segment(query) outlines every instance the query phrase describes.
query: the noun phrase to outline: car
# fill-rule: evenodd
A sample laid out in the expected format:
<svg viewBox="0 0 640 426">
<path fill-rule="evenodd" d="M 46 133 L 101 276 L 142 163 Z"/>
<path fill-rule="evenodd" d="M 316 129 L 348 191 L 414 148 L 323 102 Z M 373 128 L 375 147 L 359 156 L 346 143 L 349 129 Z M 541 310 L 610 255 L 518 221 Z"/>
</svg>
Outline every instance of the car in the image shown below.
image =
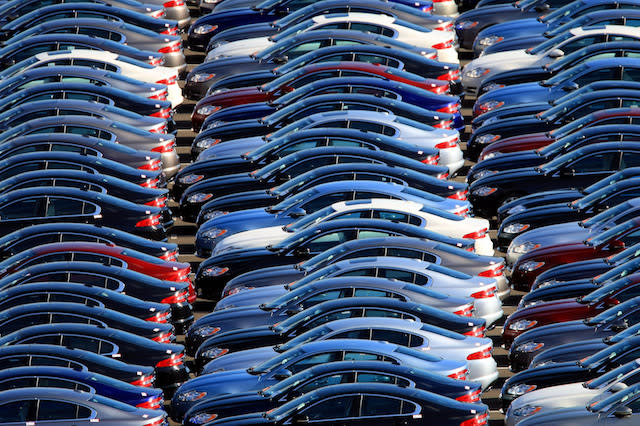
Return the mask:
<svg viewBox="0 0 640 426">
<path fill-rule="evenodd" d="M 317 15 L 298 24 L 289 27 L 285 30 L 271 36 L 255 37 L 225 43 L 209 49 L 205 61 L 225 57 L 232 57 L 246 55 L 270 46 L 288 37 L 302 32 L 318 30 L 326 28 L 343 28 L 355 31 L 361 31 L 379 34 L 396 39 L 400 41 L 418 46 L 437 49 L 437 60 L 444 62 L 454 63 L 458 62 L 458 56 L 455 50 L 454 34 L 442 31 L 436 31 L 418 26 L 406 21 L 400 20 L 392 16 L 357 12 L 350 12 L 346 14 L 341 13 Z"/>
<path fill-rule="evenodd" d="M 73 240 L 99 242 L 110 245 L 117 245 L 130 248 L 169 261 L 177 261 L 179 252 L 177 244 L 166 242 L 157 242 L 139 237 L 116 229 L 102 226 L 98 227 L 79 223 L 63 223 L 38 224 L 21 229 L 0 238 L 0 259 L 4 260 L 29 248 L 46 243 Z"/>
<path fill-rule="evenodd" d="M 533 359 L 544 350 L 568 343 L 608 337 L 627 329 L 633 324 L 637 324 L 637 319 L 640 314 L 637 307 L 640 301 L 637 297 L 633 298 L 611 307 L 586 321 L 582 320 L 567 321 L 559 323 L 553 323 L 534 328 L 521 334 L 513 340 L 509 352 L 510 363 L 514 371 L 520 371 L 529 367 Z"/>
<path fill-rule="evenodd" d="M 474 211 L 485 217 L 491 217 L 496 213 L 497 207 L 521 196 L 530 194 L 534 192 L 575 187 L 585 187 L 623 168 L 634 165 L 637 150 L 640 146 L 635 142 L 613 143 L 609 142 L 586 146 L 560 156 L 549 162 L 537 167 L 517 169 L 490 174 L 475 181 L 469 186 L 469 199 L 474 206 Z"/>
<path fill-rule="evenodd" d="M 408 322 L 402 319 L 390 318 L 347 318 L 328 322 L 304 332 L 286 336 L 277 336 L 264 342 L 255 339 L 253 344 L 244 341 L 244 333 L 239 332 L 232 336 L 227 333 L 218 335 L 207 340 L 200 346 L 196 357 L 205 357 L 204 363 L 239 350 L 276 345 L 270 352 L 265 349 L 264 353 L 256 354 L 256 358 L 266 359 L 308 342 L 342 338 L 386 341 L 424 351 L 452 360 L 468 360 L 469 380 L 480 382 L 485 390 L 498 376 L 496 363 L 491 356 L 493 345 L 491 339 L 465 336 L 439 327 L 426 324 Z M 206 353 L 212 353 L 207 358 Z"/>
<path fill-rule="evenodd" d="M 269 412 L 230 417 L 221 420 L 221 424 L 249 425 L 254 424 L 281 424 L 285 421 L 295 421 L 300 418 L 323 423 L 335 423 L 338 419 L 341 424 L 350 425 L 360 423 L 362 419 L 372 418 L 379 422 L 384 422 L 387 418 L 394 422 L 401 418 L 405 424 L 423 424 L 422 416 L 428 416 L 436 421 L 461 421 L 471 420 L 482 425 L 488 417 L 488 409 L 485 405 L 479 410 L 470 408 L 478 404 L 462 403 L 433 393 L 412 389 L 411 391 L 391 385 L 383 384 L 344 384 L 325 387 L 304 395 Z M 362 392 L 362 399 L 355 397 L 354 392 Z M 388 405 L 384 409 L 377 404 L 384 404 Z M 315 404 L 311 401 L 320 401 Z"/>
<path fill-rule="evenodd" d="M 184 90 L 185 96 L 191 99 L 199 99 L 214 81 L 214 75 L 216 80 L 240 72 L 268 70 L 311 51 L 327 46 L 342 44 L 370 44 L 384 46 L 396 49 L 403 49 L 417 54 L 430 55 L 433 50 L 407 44 L 385 36 L 349 30 L 318 30 L 298 34 L 281 41 L 268 48 L 254 54 L 235 58 L 222 58 L 206 62 L 193 68 L 187 75 Z M 445 69 L 458 69 L 457 64 L 442 64 Z"/>
<path fill-rule="evenodd" d="M 180 345 L 156 342 L 152 340 L 124 331 L 87 324 L 77 324 L 61 323 L 30 326 L 6 335 L 0 338 L 0 346 L 11 346 L 35 343 L 42 343 L 73 347 L 90 351 L 106 357 L 115 357 L 127 363 L 134 363 L 154 367 L 156 372 L 157 386 L 163 389 L 164 393 L 168 396 L 172 395 L 173 391 L 189 378 L 189 369 L 183 364 L 184 354 L 184 347 Z"/>
<path fill-rule="evenodd" d="M 133 126 L 107 119 L 81 115 L 65 115 L 63 120 L 57 116 L 50 116 L 29 120 L 15 127 L 5 130 L 0 137 L 0 144 L 20 136 L 38 133 L 68 133 L 85 134 L 112 142 L 121 143 L 138 150 L 158 152 L 161 154 L 163 171 L 167 177 L 173 177 L 179 169 L 179 160 L 176 150 L 175 136 L 170 134 L 159 134 L 145 131 Z"/>
<path fill-rule="evenodd" d="M 201 5 L 206 14 L 211 9 L 215 9 L 219 11 L 247 7 L 251 8 L 255 6 L 261 5 L 261 2 L 254 0 L 232 0 L 234 1 L 218 2 L 213 6 L 205 4 Z M 420 2 L 416 5 L 415 3 L 411 3 L 405 0 L 392 3 L 394 5 L 398 4 L 401 5 L 408 5 L 414 8 L 415 12 L 434 12 L 434 6 L 433 2 Z M 277 8 L 281 8 L 289 3 L 287 2 L 278 2 Z M 296 15 L 302 9 L 298 9 L 291 12 Z M 450 6 L 447 4 L 442 6 L 445 7 Z M 290 14 L 284 14 L 285 18 Z"/>
<path fill-rule="evenodd" d="M 190 426 L 200 424 L 204 420 L 220 419 L 233 415 L 248 414 L 254 410 L 265 411 L 291 400 L 296 396 L 329 385 L 334 381 L 322 378 L 339 377 L 338 383 L 373 382 L 393 383 L 400 386 L 425 390 L 463 402 L 479 402 L 480 387 L 466 382 L 440 376 L 427 371 L 378 361 L 341 361 L 323 364 L 304 370 L 286 379 L 264 391 L 242 393 L 208 398 L 204 397 L 184 414 L 183 424 Z M 463 392 L 465 385 L 472 388 Z"/>
<path fill-rule="evenodd" d="M 138 205 L 126 200 L 109 195 L 77 188 L 65 187 L 35 187 L 15 190 L 0 195 L 0 221 L 2 225 L 2 236 L 34 224 L 57 222 L 74 222 L 106 225 L 147 238 L 159 240 L 167 239 L 166 230 L 162 222 L 162 209 L 154 206 Z"/>
<path fill-rule="evenodd" d="M 71 348 L 49 344 L 27 344 L 23 345 L 3 346 L 0 350 L 0 365 L 3 370 L 34 365 L 61 367 L 76 371 L 87 371 L 105 375 L 126 383 L 147 388 L 153 387 L 156 377 L 153 367 L 132 364 L 123 362 L 117 359 L 100 355 L 96 353 L 77 348 Z"/>
<path fill-rule="evenodd" d="M 25 65 L 30 64 L 21 62 L 44 52 L 76 50 L 97 50 L 112 58 L 121 57 L 130 60 L 140 61 L 150 66 L 161 65 L 164 59 L 160 52 L 137 49 L 111 40 L 76 34 L 42 34 L 8 41 L 0 50 L 2 56 L 0 78 L 5 79 L 26 69 Z"/>
<path fill-rule="evenodd" d="M 105 19 L 125 22 L 154 31 L 160 34 L 175 35 L 178 33 L 178 22 L 173 20 L 151 17 L 141 13 L 120 8 L 116 8 L 108 5 L 99 4 L 88 2 L 75 2 L 70 4 L 66 3 L 44 6 L 23 15 L 5 24 L 0 27 L 0 34 L 3 34 L 5 41 L 11 37 L 11 35 L 33 27 L 41 23 L 56 19 L 83 17 L 87 17 Z"/>
<path fill-rule="evenodd" d="M 241 291 L 268 285 L 287 284 L 303 277 L 311 272 L 340 260 L 371 256 L 377 256 L 414 258 L 451 268 L 467 274 L 490 277 L 497 281 L 499 299 L 505 299 L 511 291 L 503 274 L 504 264 L 503 258 L 483 256 L 446 244 L 408 237 L 380 237 L 346 242 L 319 254 L 302 263 L 262 269 L 256 271 L 243 274 L 229 281 L 221 293 L 223 298 Z"/>
<path fill-rule="evenodd" d="M 511 401 L 533 390 L 564 384 L 579 382 L 595 378 L 611 370 L 629 362 L 637 358 L 637 345 L 640 340 L 640 336 L 629 338 L 585 358 L 579 362 L 565 362 L 541 366 L 520 372 L 507 379 L 501 390 L 501 397 L 503 409 L 507 409 Z"/>
<path fill-rule="evenodd" d="M 211 257 L 201 263 L 196 275 L 196 284 L 199 294 L 209 296 L 219 294 L 226 282 L 239 274 L 262 267 L 296 263 L 346 241 L 356 239 L 385 236 L 410 236 L 434 240 L 461 247 L 472 247 L 474 240 L 462 240 L 449 238 L 416 226 L 391 222 L 377 219 L 345 219 L 338 221 L 331 221 L 311 226 L 289 238 L 268 248 L 264 247 L 255 249 L 227 251 Z"/>
<path fill-rule="evenodd" d="M 55 282 L 79 284 L 109 291 L 124 292 L 128 295 L 141 300 L 170 305 L 170 312 L 163 307 L 145 313 L 144 319 L 159 322 L 171 321 L 174 325 L 177 333 L 182 334 L 194 319 L 191 305 L 188 303 L 190 288 L 190 284 L 158 279 L 133 270 L 95 262 L 87 261 L 62 262 L 53 261 L 25 267 L 0 279 L 0 291 L 10 290 L 14 288 L 37 283 Z M 103 297 L 109 294 L 105 292 Z"/>
<path fill-rule="evenodd" d="M 181 104 L 184 100 L 177 82 L 178 74 L 176 70 L 162 66 L 155 66 L 111 52 L 85 49 L 72 49 L 52 52 L 44 52 L 34 55 L 35 61 L 29 60 L 19 62 L 2 72 L 2 78 L 8 80 L 12 77 L 19 76 L 30 69 L 47 67 L 64 66 L 70 61 L 76 67 L 91 67 L 105 70 L 115 74 L 121 74 L 125 77 L 146 83 L 167 86 L 167 98 L 174 108 Z"/>
<path fill-rule="evenodd" d="M 25 151 L 13 152 L 9 151 L 12 155 L 6 157 L 0 161 L 0 181 L 18 174 L 35 170 L 65 169 L 78 170 L 96 174 L 103 173 L 149 188 L 166 187 L 166 179 L 161 170 L 154 170 L 150 167 L 141 169 L 125 165 L 119 162 L 93 155 L 86 155 L 82 152 L 66 152 L 63 148 L 65 144 L 61 145 L 60 149 L 49 151 L 41 151 L 21 153 Z M 48 142 L 47 146 L 57 147 L 56 140 L 75 142 L 68 134 L 36 134 L 17 138 L 5 143 L 7 147 L 19 145 L 20 142 L 35 140 Z M 92 154 L 89 150 L 86 154 Z"/>
<path fill-rule="evenodd" d="M 514 425 L 537 413 L 547 413 L 551 410 L 586 406 L 592 401 L 596 403 L 609 397 L 613 394 L 624 390 L 629 386 L 637 383 L 638 365 L 637 361 L 631 361 L 602 375 L 595 379 L 582 383 L 574 383 L 543 388 L 523 395 L 512 402 L 505 414 L 505 423 L 510 426 Z"/>
<path fill-rule="evenodd" d="M 249 248 L 278 243 L 292 234 L 300 231 L 312 225 L 330 220 L 338 220 L 348 218 L 376 218 L 413 224 L 452 238 L 471 238 L 476 240 L 474 246 L 475 252 L 481 255 L 493 256 L 493 244 L 486 233 L 489 227 L 489 223 L 486 219 L 474 218 L 465 218 L 409 201 L 400 200 L 372 199 L 353 202 L 339 202 L 304 217 L 284 226 L 262 227 L 246 230 L 233 231 L 230 227 L 224 228 L 228 231 L 214 244 L 212 253 L 216 254 L 230 249 Z"/>
<path fill-rule="evenodd" d="M 0 420 L 4 423 L 18 423 L 41 421 L 49 421 L 53 424 L 62 424 L 71 422 L 88 424 L 93 420 L 98 418 L 103 422 L 114 424 L 126 422 L 132 425 L 144 426 L 152 422 L 158 424 L 166 423 L 167 414 L 159 410 L 136 408 L 118 401 L 95 394 L 84 392 L 79 392 L 72 389 L 52 388 L 32 388 L 27 387 L 9 390 L 2 392 L 0 406 Z"/>
<path fill-rule="evenodd" d="M 157 51 L 163 54 L 165 66 L 178 68 L 179 72 L 186 70 L 186 61 L 182 47 L 182 40 L 177 36 L 172 36 L 167 34 L 161 35 L 156 32 L 121 21 L 117 21 L 95 18 L 68 18 L 64 19 L 57 19 L 42 23 L 13 35 L 14 39 L 42 34 L 61 33 L 81 34 L 109 39 L 138 49 Z"/>
</svg>

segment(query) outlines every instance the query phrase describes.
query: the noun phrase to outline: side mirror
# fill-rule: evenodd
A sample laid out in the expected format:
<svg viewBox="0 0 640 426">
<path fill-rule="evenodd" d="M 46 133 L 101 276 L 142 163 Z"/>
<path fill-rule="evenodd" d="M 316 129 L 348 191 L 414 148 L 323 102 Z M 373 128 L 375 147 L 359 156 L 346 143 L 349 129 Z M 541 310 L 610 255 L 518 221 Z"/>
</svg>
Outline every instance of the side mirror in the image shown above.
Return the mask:
<svg viewBox="0 0 640 426">
<path fill-rule="evenodd" d="M 620 303 L 619 300 L 615 299 L 607 298 L 604 303 L 606 307 L 612 307 L 617 305 Z"/>
<path fill-rule="evenodd" d="M 306 215 L 306 211 L 304 209 L 300 208 L 296 208 L 294 209 L 288 213 L 289 216 L 293 218 L 298 218 Z"/>
<path fill-rule="evenodd" d="M 612 331 L 616 331 L 617 332 L 622 331 L 628 328 L 628 323 L 625 318 L 617 321 L 615 321 L 611 326 Z"/>
<path fill-rule="evenodd" d="M 539 5 L 535 7 L 535 11 L 540 13 L 548 11 L 550 8 L 550 6 L 549 5 L 545 3 L 546 4 Z"/>
<path fill-rule="evenodd" d="M 626 406 L 622 406 L 622 407 L 617 408 L 614 413 L 614 416 L 618 418 L 624 418 L 632 416 L 632 410 L 631 408 Z"/>
<path fill-rule="evenodd" d="M 563 177 L 571 177 L 575 176 L 575 170 L 573 169 L 562 169 L 560 172 L 560 176 Z"/>
<path fill-rule="evenodd" d="M 300 414 L 296 414 L 292 419 L 292 424 L 307 424 L 309 423 L 309 419 L 308 416 Z"/>
<path fill-rule="evenodd" d="M 626 247 L 624 242 L 619 240 L 615 240 L 610 243 L 609 247 L 613 249 L 623 249 Z"/>
<path fill-rule="evenodd" d="M 288 316 L 292 316 L 302 311 L 303 309 L 302 307 L 298 306 L 297 307 L 286 310 L 285 314 Z"/>
<path fill-rule="evenodd" d="M 610 387 L 610 391 L 613 393 L 614 393 L 627 389 L 628 387 L 625 383 L 619 382 L 617 382 Z"/>
<path fill-rule="evenodd" d="M 282 370 L 284 371 L 274 374 L 273 378 L 274 377 L 277 380 L 283 380 L 288 378 L 292 376 L 292 372 L 288 370 Z"/>
<path fill-rule="evenodd" d="M 578 89 L 580 87 L 574 82 L 569 82 L 562 86 L 562 90 L 568 92 L 570 92 Z"/>
<path fill-rule="evenodd" d="M 284 64 L 288 62 L 288 56 L 285 55 L 283 56 L 274 57 L 272 60 L 274 64 L 280 65 Z"/>
<path fill-rule="evenodd" d="M 279 16 L 284 16 L 288 15 L 290 11 L 289 8 L 283 8 L 285 9 L 280 9 L 276 11 L 276 14 Z"/>
<path fill-rule="evenodd" d="M 298 256 L 307 256 L 311 254 L 311 250 L 307 247 L 296 247 L 294 250 L 294 254 Z"/>
<path fill-rule="evenodd" d="M 16 64 L 16 60 L 12 58 L 5 58 L 7 59 L 2 59 L 0 60 L 0 64 L 3 68 L 7 68 L 12 66 Z"/>
<path fill-rule="evenodd" d="M 553 49 L 553 50 L 549 52 L 548 56 L 553 59 L 558 58 L 564 56 L 564 52 L 560 49 Z"/>
</svg>

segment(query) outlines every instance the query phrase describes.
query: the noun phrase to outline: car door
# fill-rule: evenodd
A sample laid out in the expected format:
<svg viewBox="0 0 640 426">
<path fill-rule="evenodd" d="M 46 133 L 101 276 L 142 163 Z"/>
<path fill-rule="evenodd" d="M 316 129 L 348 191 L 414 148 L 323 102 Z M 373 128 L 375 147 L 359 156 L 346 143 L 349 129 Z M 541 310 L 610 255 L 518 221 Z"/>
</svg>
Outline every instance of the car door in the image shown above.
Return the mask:
<svg viewBox="0 0 640 426">
<path fill-rule="evenodd" d="M 20 400 L 7 402 L 3 404 L 0 404 L 0 423 L 3 425 L 19 425 L 23 426 L 28 422 L 34 422 L 36 418 L 36 406 L 37 401 L 34 399 L 28 399 L 26 400 Z"/>
<path fill-rule="evenodd" d="M 89 420 L 96 415 L 95 411 L 85 406 L 65 401 L 43 399 L 37 400 L 37 416 L 36 414 L 37 423 L 56 425 L 81 424 L 89 424 Z"/>
<path fill-rule="evenodd" d="M 100 208 L 95 204 L 70 197 L 56 196 L 48 196 L 45 213 L 45 221 L 66 221 L 86 223 L 93 223 L 100 214 Z"/>
<path fill-rule="evenodd" d="M 588 154 L 571 162 L 555 173 L 553 177 L 565 180 L 563 187 L 585 187 L 611 174 L 612 172 L 617 171 L 620 161 L 620 153 L 616 150 L 609 150 L 603 152 L 599 151 Z"/>
<path fill-rule="evenodd" d="M 292 416 L 286 423 L 289 424 L 299 424 L 306 423 L 314 425 L 320 425 L 343 426 L 361 424 L 356 422 L 360 407 L 360 395 L 345 395 L 343 396 L 336 396 L 319 402 L 303 409 Z M 381 425 L 376 421 L 375 425 Z"/>
<path fill-rule="evenodd" d="M 410 424 L 413 415 L 419 415 L 420 409 L 415 403 L 391 396 L 381 395 L 364 394 L 362 396 L 360 413 L 358 422 L 352 424 L 369 425 L 373 422 L 377 425 L 384 426 L 394 426 L 406 424 Z"/>
<path fill-rule="evenodd" d="M 9 233 L 22 228 L 28 225 L 43 222 L 46 203 L 46 197 L 41 197 L 28 197 L 16 200 L 0 207 L 0 234 L 5 235 Z"/>
</svg>

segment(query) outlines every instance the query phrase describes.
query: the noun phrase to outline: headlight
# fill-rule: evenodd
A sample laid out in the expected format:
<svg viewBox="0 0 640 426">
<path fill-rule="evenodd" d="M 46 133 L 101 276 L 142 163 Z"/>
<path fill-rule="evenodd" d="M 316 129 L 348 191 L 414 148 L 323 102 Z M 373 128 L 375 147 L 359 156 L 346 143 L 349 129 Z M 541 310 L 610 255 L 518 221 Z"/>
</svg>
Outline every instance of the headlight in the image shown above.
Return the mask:
<svg viewBox="0 0 640 426">
<path fill-rule="evenodd" d="M 518 320 L 510 324 L 509 325 L 509 329 L 516 331 L 522 331 L 527 330 L 533 327 L 537 324 L 537 321 L 533 320 L 528 320 L 524 319 L 522 320 Z"/>
<path fill-rule="evenodd" d="M 520 385 L 511 386 L 511 387 L 507 389 L 507 393 L 513 395 L 521 396 L 536 389 L 537 387 L 536 385 L 532 385 L 522 384 Z"/>
<path fill-rule="evenodd" d="M 221 141 L 220 139 L 206 138 L 199 140 L 196 143 L 196 147 L 203 149 L 206 149 L 217 144 Z"/>
<path fill-rule="evenodd" d="M 197 114 L 204 115 L 210 115 L 215 112 L 221 109 L 221 107 L 219 106 L 206 105 L 202 107 L 201 107 L 196 110 Z"/>
<path fill-rule="evenodd" d="M 228 43 L 229 42 L 225 40 L 221 40 L 223 41 L 220 41 L 213 43 L 210 50 L 216 49 L 217 48 Z M 214 0 L 217 1 L 219 0 Z"/>
<path fill-rule="evenodd" d="M 208 267 L 206 268 L 202 271 L 202 275 L 206 277 L 213 277 L 222 275 L 229 271 L 229 267 L 222 267 L 212 266 L 214 267 Z"/>
<path fill-rule="evenodd" d="M 215 348 L 204 351 L 201 355 L 203 357 L 209 359 L 215 359 L 228 353 L 230 351 L 227 349 Z"/>
<path fill-rule="evenodd" d="M 213 25 L 203 24 L 205 25 L 200 25 L 194 28 L 193 32 L 196 34 L 206 34 L 213 31 L 217 29 L 218 27 L 217 25 Z"/>
<path fill-rule="evenodd" d="M 215 420 L 218 416 L 217 414 L 201 413 L 200 413 L 196 415 L 188 418 L 189 423 L 198 424 L 202 424 Z M 207 0 L 204 1 L 207 2 Z"/>
<path fill-rule="evenodd" d="M 221 330 L 219 327 L 208 326 L 205 326 L 198 328 L 193 331 L 190 331 L 190 334 L 193 334 L 200 337 L 207 337 L 217 333 Z"/>
<path fill-rule="evenodd" d="M 196 401 L 201 399 L 207 395 L 207 392 L 201 391 L 192 390 L 182 393 L 181 392 L 178 396 L 178 400 L 185 402 L 189 402 Z"/>
<path fill-rule="evenodd" d="M 462 21 L 456 24 L 456 28 L 461 29 L 469 29 L 474 27 L 478 25 L 478 21 Z"/>
<path fill-rule="evenodd" d="M 500 139 L 500 135 L 488 134 L 483 134 L 485 135 L 478 136 L 475 140 L 476 143 L 482 145 L 487 145 Z"/>
<path fill-rule="evenodd" d="M 558 283 L 558 281 L 553 279 L 552 280 L 548 280 L 543 282 L 538 285 L 538 288 L 542 288 L 554 285 Z"/>
<path fill-rule="evenodd" d="M 532 415 L 536 413 L 542 409 L 540 408 L 542 407 L 538 406 L 525 405 L 517 409 L 513 410 L 512 414 L 515 416 L 520 417 L 524 417 Z"/>
<path fill-rule="evenodd" d="M 493 194 L 497 189 L 498 188 L 483 186 L 472 191 L 472 194 L 476 196 L 483 197 Z"/>
<path fill-rule="evenodd" d="M 209 220 L 219 216 L 225 215 L 229 213 L 230 212 L 224 211 L 220 211 L 216 210 L 214 211 L 208 212 L 204 215 L 204 219 L 207 220 Z"/>
<path fill-rule="evenodd" d="M 534 352 L 544 347 L 544 343 L 530 342 L 524 344 L 517 347 L 516 350 L 517 351 L 528 353 Z"/>
<path fill-rule="evenodd" d="M 485 93 L 490 91 L 493 90 L 505 87 L 505 85 L 503 84 L 495 83 L 491 83 L 487 85 L 483 87 L 483 89 Z"/>
<path fill-rule="evenodd" d="M 476 180 L 480 179 L 486 176 L 492 175 L 498 173 L 497 171 L 489 170 L 485 170 L 487 169 L 483 170 L 482 170 L 476 173 L 474 173 L 473 178 Z"/>
<path fill-rule="evenodd" d="M 189 81 L 194 82 L 204 82 L 209 80 L 214 77 L 215 77 L 215 74 L 209 73 L 197 73 L 190 76 L 189 77 Z"/>
<path fill-rule="evenodd" d="M 522 212 L 526 211 L 526 207 L 522 206 L 524 205 L 519 204 L 509 209 L 507 212 L 508 215 L 513 215 Z"/>
<path fill-rule="evenodd" d="M 492 36 L 484 37 L 477 41 L 482 46 L 490 46 L 503 40 L 505 38 L 498 36 L 494 35 Z"/>
<path fill-rule="evenodd" d="M 515 223 L 513 223 L 503 228 L 503 232 L 507 233 L 512 234 L 520 233 L 525 231 L 531 226 L 527 224 Z"/>
<path fill-rule="evenodd" d="M 468 78 L 479 78 L 489 73 L 491 69 L 481 67 L 472 68 L 472 69 L 464 71 L 464 76 Z"/>
<path fill-rule="evenodd" d="M 479 104 L 476 106 L 477 110 L 483 113 L 502 107 L 505 103 L 503 101 L 491 100 Z M 485 124 L 487 123 L 486 121 Z"/>
<path fill-rule="evenodd" d="M 535 261 L 527 261 L 520 265 L 519 265 L 518 269 L 522 271 L 531 272 L 538 269 L 543 266 L 544 266 L 545 262 Z"/>
<path fill-rule="evenodd" d="M 189 203 L 200 203 L 212 198 L 213 194 L 209 193 L 197 193 L 191 195 L 187 197 L 186 201 Z"/>
<path fill-rule="evenodd" d="M 485 160 L 490 159 L 502 154 L 499 152 L 494 152 L 496 151 L 492 152 L 491 152 L 485 155 L 484 154 L 482 159 Z"/>
<path fill-rule="evenodd" d="M 208 239 L 215 239 L 225 234 L 228 231 L 225 229 L 221 229 L 213 228 L 206 231 L 201 234 L 202 237 Z"/>
<path fill-rule="evenodd" d="M 198 182 L 205 176 L 201 175 L 188 174 L 179 178 L 179 182 L 185 184 L 192 184 Z"/>
</svg>

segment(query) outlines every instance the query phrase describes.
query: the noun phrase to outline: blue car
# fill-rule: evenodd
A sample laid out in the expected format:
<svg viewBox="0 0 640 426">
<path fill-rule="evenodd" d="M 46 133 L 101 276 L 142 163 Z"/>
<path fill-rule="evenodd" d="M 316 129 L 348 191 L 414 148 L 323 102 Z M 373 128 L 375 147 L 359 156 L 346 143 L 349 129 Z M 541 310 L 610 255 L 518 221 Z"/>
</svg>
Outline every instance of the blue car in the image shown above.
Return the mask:
<svg viewBox="0 0 640 426">
<path fill-rule="evenodd" d="M 79 371 L 67 367 L 35 365 L 33 366 L 18 367 L 0 370 L 0 392 L 14 388 L 37 387 L 71 388 L 81 392 L 88 392 L 114 399 L 139 408 L 158 409 L 163 409 L 164 399 L 162 390 L 154 388 L 137 386 L 100 374 L 88 371 Z"/>
</svg>

